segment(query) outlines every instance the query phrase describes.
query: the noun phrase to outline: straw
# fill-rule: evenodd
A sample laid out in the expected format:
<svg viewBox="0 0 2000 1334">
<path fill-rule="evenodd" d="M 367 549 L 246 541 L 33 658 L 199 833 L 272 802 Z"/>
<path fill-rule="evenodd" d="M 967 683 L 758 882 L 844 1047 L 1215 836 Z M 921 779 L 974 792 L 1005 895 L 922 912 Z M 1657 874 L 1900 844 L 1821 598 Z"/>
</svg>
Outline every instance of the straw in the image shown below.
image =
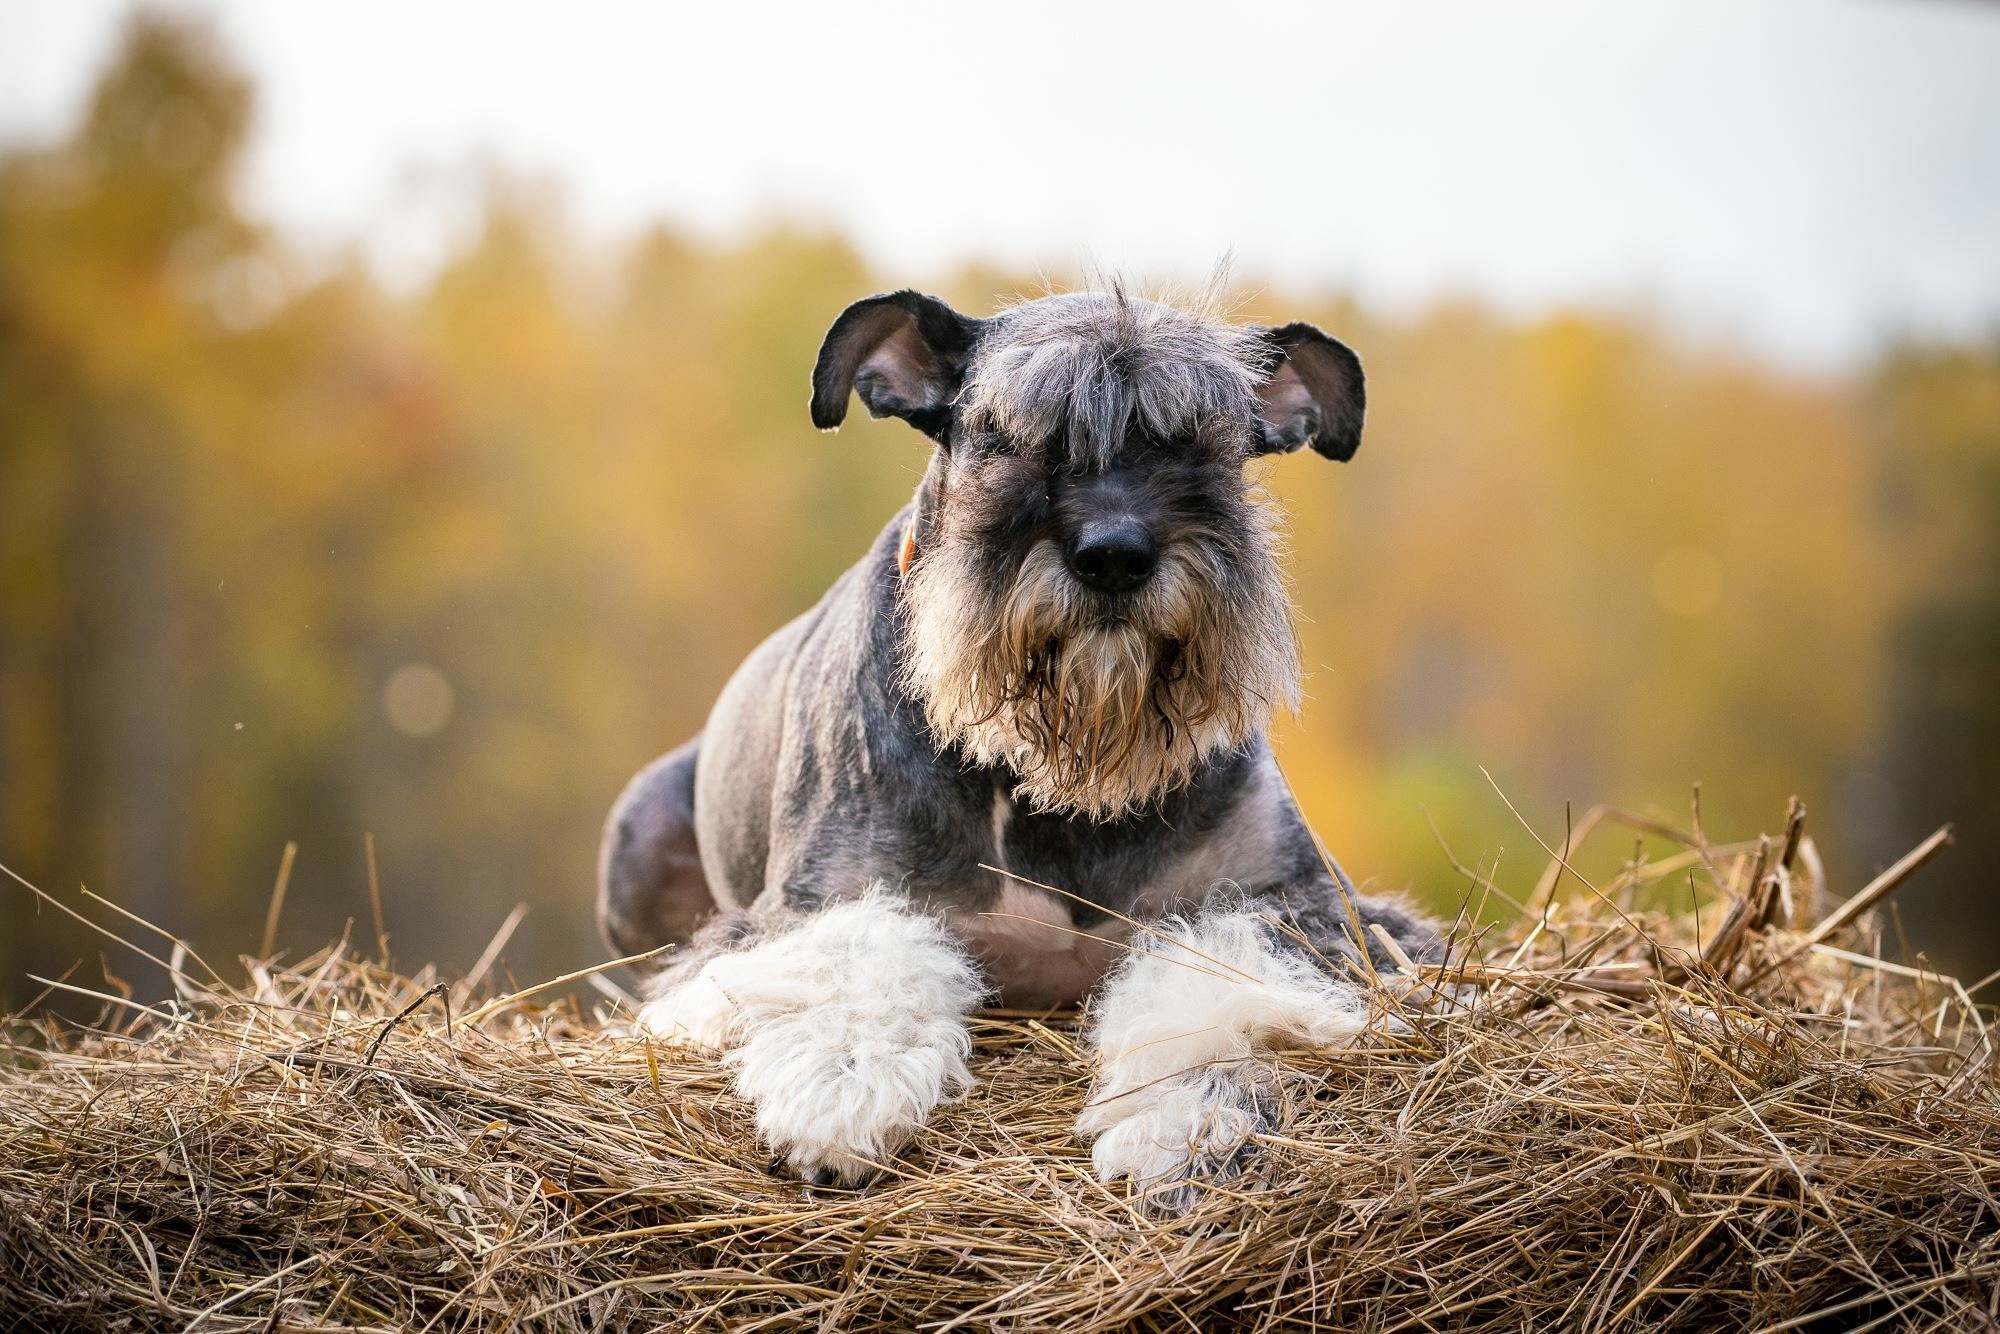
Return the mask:
<svg viewBox="0 0 2000 1334">
<path fill-rule="evenodd" d="M 178 976 L 175 1000 L 154 1005 L 96 992 L 102 1012 L 82 1026 L 46 1013 L 7 1020 L 0 1041 L 0 1328 L 395 1329 L 1125 1329 L 1726 1329 L 1991 1328 L 2000 1295 L 2000 1097 L 1989 1024 L 1965 989 L 1914 961 L 1881 960 L 1864 904 L 1790 931 L 1784 912 L 1749 912 L 1719 957 L 1704 945 L 1685 879 L 1635 863 L 1606 885 L 1562 884 L 1580 843 L 1624 816 L 1602 807 L 1550 849 L 1553 869 L 1516 897 L 1536 910 L 1513 927 L 1470 932 L 1447 968 L 1399 959 L 1378 1000 L 1397 1017 L 1349 1051 L 1282 1053 L 1281 1114 L 1236 1175 L 1179 1219 L 1149 1218 L 1125 1189 L 1099 1186 L 1072 1128 L 1093 1076 L 1075 1015 L 988 1014 L 974 1023 L 975 1091 L 940 1112 L 879 1185 L 864 1191 L 813 1189 L 775 1175 L 718 1058 L 633 1035 L 622 1007 L 492 986 L 492 957 L 456 989 L 337 945 L 293 962 L 253 961 L 240 983 Z M 1772 886 L 1797 827 L 1773 837 L 1768 870 L 1734 886 L 1701 833 L 1661 828 L 1699 887 L 1710 926 Z M 1477 983 L 1467 1003 L 1434 1014 L 1421 1004 L 1447 982 Z"/>
</svg>

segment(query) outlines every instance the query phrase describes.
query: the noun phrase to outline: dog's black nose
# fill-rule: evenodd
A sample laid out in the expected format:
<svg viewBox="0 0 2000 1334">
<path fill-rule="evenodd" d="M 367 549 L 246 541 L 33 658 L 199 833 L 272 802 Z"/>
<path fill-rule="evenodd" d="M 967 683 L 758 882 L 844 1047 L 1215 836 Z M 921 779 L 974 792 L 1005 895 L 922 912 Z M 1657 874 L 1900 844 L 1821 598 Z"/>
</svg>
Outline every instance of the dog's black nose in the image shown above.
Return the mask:
<svg viewBox="0 0 2000 1334">
<path fill-rule="evenodd" d="M 1139 587 L 1152 575 L 1157 563 L 1157 554 L 1150 535 L 1140 523 L 1129 518 L 1110 522 L 1091 523 L 1084 526 L 1070 550 L 1068 560 L 1071 570 L 1082 583 L 1098 591 L 1114 594 L 1126 592 Z"/>
</svg>

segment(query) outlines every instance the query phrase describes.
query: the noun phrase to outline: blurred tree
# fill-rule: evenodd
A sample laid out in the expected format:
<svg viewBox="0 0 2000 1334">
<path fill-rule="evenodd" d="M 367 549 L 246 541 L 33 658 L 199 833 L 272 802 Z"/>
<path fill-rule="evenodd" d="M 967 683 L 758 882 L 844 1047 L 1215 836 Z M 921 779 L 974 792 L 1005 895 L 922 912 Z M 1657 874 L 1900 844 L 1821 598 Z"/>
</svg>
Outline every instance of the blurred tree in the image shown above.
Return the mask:
<svg viewBox="0 0 2000 1334">
<path fill-rule="evenodd" d="M 2000 338 L 1968 347 L 1903 346 L 1887 355 L 1870 391 L 1868 421 L 1879 446 L 1881 515 L 1893 538 L 1888 564 L 1903 596 L 1893 632 L 1894 656 L 1889 715 L 1876 768 L 1857 768 L 1846 790 L 1847 812 L 1875 863 L 1885 864 L 1942 820 L 1956 823 L 1956 848 L 1899 900 L 1912 934 L 1934 959 L 1980 976 L 2000 962 L 2000 932 L 1991 909 L 1992 868 L 2000 862 Z"/>
<path fill-rule="evenodd" d="M 589 908 L 597 822 L 636 766 L 699 728 L 717 688 L 757 640 L 813 601 L 914 488 L 925 447 L 906 427 L 854 417 L 836 438 L 813 434 L 803 410 L 807 375 L 823 329 L 847 301 L 890 285 L 838 237 L 777 228 L 726 246 L 656 226 L 610 257 L 577 245 L 545 190 L 490 176 L 477 234 L 420 293 L 386 294 L 353 258 L 307 263 L 237 209 L 230 186 L 252 114 L 250 93 L 197 25 L 139 16 L 70 139 L 0 158 L 0 861 L 66 896 L 81 882 L 226 954 L 255 948 L 280 848 L 301 843 L 281 944 L 316 946 L 368 911 L 361 838 L 377 836 L 390 930 L 401 958 L 465 964 L 516 900 L 536 907 L 510 956 L 530 972 L 575 966 L 599 954 Z M 1998 440 L 1994 348 L 1904 351 L 1867 387 L 1785 376 L 1738 357 L 1690 353 L 1639 321 L 1564 315 L 1521 327 L 1462 303 L 1392 324 L 1331 293 L 1247 297 L 1246 317 L 1314 319 L 1360 348 L 1370 368 L 1371 433 L 1353 466 L 1284 458 L 1257 470 L 1289 515 L 1311 700 L 1280 749 L 1308 811 L 1354 870 L 1446 903 L 1458 887 L 1418 808 L 1429 807 L 1465 858 L 1500 859 L 1502 881 L 1525 886 L 1543 860 L 1478 772 L 1483 763 L 1551 838 L 1567 803 L 1609 799 L 1684 813 L 1688 781 L 1704 777 L 1710 827 L 1733 833 L 1771 825 L 1790 790 L 1804 791 L 1837 877 L 1849 886 L 1939 813 L 1992 830 Z M 0 893 L 0 997 L 99 949 L 97 942 L 13 892 Z M 977 267 L 939 283 L 969 310 L 1041 283 Z"/>
<path fill-rule="evenodd" d="M 172 906 L 194 833 L 187 786 L 194 715 L 186 666 L 196 632 L 181 596 L 202 546 L 195 487 L 208 453 L 196 406 L 208 366 L 194 350 L 211 336 L 202 311 L 181 293 L 226 268 L 254 239 L 228 207 L 228 178 L 248 125 L 249 93 L 242 81 L 215 62 L 199 35 L 163 20 L 141 16 L 97 91 L 77 135 L 62 150 L 12 159 L 0 177 L 0 263 L 4 263 L 4 372 L 9 390 L 8 473 L 20 468 L 31 484 L 6 506 L 9 566 L 36 565 L 42 578 L 14 578 L 32 633 L 20 635 L 7 655 L 8 715 L 40 764 L 15 763 L 11 787 L 41 790 L 33 819 L 7 821 L 33 864 L 109 874 L 135 910 L 165 915 Z"/>
</svg>

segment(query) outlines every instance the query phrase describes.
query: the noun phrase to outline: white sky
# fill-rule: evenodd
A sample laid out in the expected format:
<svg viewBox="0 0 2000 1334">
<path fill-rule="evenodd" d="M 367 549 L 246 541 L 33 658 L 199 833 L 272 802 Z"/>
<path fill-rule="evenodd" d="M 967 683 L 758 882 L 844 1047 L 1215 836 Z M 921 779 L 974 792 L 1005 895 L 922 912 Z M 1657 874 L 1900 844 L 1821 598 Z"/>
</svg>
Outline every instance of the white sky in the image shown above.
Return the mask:
<svg viewBox="0 0 2000 1334">
<path fill-rule="evenodd" d="M 1062 269 L 1087 261 L 1145 278 L 1201 277 L 1226 250 L 1247 278 L 1338 284 L 1394 311 L 1469 292 L 1523 314 L 1563 303 L 1652 307 L 1692 336 L 1747 343 L 1797 365 L 1838 364 L 1891 332 L 1961 333 L 2000 327 L 2000 7 L 1953 0 L 1577 0 L 1573 3 L 1153 3 L 703 4 L 183 1 L 174 7 L 208 12 L 260 87 L 260 121 L 243 190 L 249 207 L 318 246 L 360 237 L 390 271 L 415 272 L 438 251 L 466 165 L 485 159 L 556 181 L 585 232 L 612 237 L 659 216 L 724 236 L 771 216 L 834 224 L 855 238 L 888 281 L 920 283 L 967 256 Z M 0 140 L 40 139 L 68 128 L 130 5 L 119 0 L 5 0 L 0 6 Z"/>
</svg>

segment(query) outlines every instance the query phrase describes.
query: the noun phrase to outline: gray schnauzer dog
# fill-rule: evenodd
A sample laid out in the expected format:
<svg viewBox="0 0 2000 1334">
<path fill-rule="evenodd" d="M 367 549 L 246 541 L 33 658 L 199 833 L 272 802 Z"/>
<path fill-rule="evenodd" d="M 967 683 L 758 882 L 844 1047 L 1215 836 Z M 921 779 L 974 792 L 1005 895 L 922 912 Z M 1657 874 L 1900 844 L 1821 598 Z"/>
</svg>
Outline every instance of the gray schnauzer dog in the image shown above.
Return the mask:
<svg viewBox="0 0 2000 1334">
<path fill-rule="evenodd" d="M 1103 1180 L 1131 1179 L 1163 1211 L 1186 1208 L 1202 1181 L 1234 1171 L 1246 1141 L 1274 1116 L 1277 1073 L 1261 1056 L 1279 1041 L 1337 1044 L 1362 1031 L 1370 1011 L 1363 986 L 1378 924 L 1411 956 L 1436 958 L 1441 933 L 1395 905 L 1361 898 L 1316 843 L 1277 768 L 1266 735 L 1273 710 L 1298 706 L 1299 667 L 1273 512 L 1244 474 L 1250 459 L 1305 449 L 1346 461 L 1360 444 L 1363 370 L 1351 350 L 1306 323 L 1259 328 L 1114 291 L 1043 296 L 981 320 L 909 290 L 858 301 L 831 325 L 811 378 L 814 425 L 837 428 L 853 391 L 873 415 L 903 418 L 936 445 L 915 497 L 821 601 L 754 651 L 722 692 L 703 733 L 637 775 L 610 814 L 601 860 L 599 918 L 611 945 L 626 954 L 684 941 L 649 984 L 644 1029 L 725 1052 L 766 1144 L 796 1173 L 821 1185 L 862 1183 L 880 1170 L 943 1101 L 969 1086 L 967 1014 L 991 998 L 1014 1008 L 1090 1003 L 1098 1082 L 1077 1123 Z"/>
</svg>

